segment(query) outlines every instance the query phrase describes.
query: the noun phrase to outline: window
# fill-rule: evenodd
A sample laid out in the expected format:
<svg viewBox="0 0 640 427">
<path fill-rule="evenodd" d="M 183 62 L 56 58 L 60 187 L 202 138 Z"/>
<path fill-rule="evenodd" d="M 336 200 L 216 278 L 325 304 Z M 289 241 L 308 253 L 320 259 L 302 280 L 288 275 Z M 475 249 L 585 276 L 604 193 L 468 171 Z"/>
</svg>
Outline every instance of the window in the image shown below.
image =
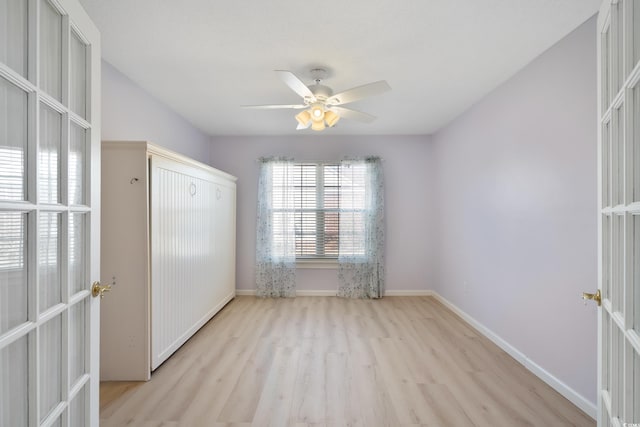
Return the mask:
<svg viewBox="0 0 640 427">
<path fill-rule="evenodd" d="M 335 163 L 307 163 L 279 164 L 274 166 L 272 179 L 273 187 L 273 240 L 276 245 L 285 239 L 286 234 L 284 225 L 288 216 L 293 215 L 296 259 L 337 259 L 340 251 L 353 256 L 364 255 L 365 185 L 365 166 L 356 164 L 342 165 Z"/>
<path fill-rule="evenodd" d="M 256 234 L 256 296 L 285 297 L 295 296 L 296 280 L 295 269 L 307 267 L 339 269 L 338 296 L 366 298 L 380 298 L 384 292 L 384 181 L 380 158 L 374 156 L 329 163 L 297 163 L 285 158 L 262 158 L 258 183 Z"/>
</svg>

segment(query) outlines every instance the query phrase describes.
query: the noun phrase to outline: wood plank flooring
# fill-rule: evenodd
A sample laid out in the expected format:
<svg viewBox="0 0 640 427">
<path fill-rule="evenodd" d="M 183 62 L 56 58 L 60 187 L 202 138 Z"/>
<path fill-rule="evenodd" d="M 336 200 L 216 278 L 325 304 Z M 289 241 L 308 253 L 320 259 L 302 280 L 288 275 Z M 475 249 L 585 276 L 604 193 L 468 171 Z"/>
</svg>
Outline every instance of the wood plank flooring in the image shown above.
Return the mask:
<svg viewBox="0 0 640 427">
<path fill-rule="evenodd" d="M 157 370 L 147 383 L 109 382 L 101 384 L 101 426 L 293 426 L 297 427 L 336 426 L 596 426 L 593 420 L 450 311 L 431 297 L 389 297 L 379 300 L 354 300 L 331 297 L 298 297 L 294 299 L 259 299 L 252 297 L 238 297 L 217 315 Z"/>
</svg>

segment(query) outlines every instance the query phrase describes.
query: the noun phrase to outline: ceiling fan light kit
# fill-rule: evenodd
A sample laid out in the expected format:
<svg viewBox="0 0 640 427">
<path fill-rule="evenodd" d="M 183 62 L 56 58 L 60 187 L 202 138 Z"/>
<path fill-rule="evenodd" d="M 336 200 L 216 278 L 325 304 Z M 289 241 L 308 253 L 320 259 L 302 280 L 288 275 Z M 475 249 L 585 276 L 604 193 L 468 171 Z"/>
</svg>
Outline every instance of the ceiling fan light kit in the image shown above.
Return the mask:
<svg viewBox="0 0 640 427">
<path fill-rule="evenodd" d="M 299 124 L 305 128 L 309 126 L 309 122 L 311 121 L 311 115 L 309 111 L 307 110 L 303 110 L 303 111 L 296 115 L 295 117 Z"/>
<path fill-rule="evenodd" d="M 316 83 L 307 87 L 296 75 L 289 71 L 281 70 L 275 70 L 286 85 L 303 98 L 303 104 L 287 105 L 253 105 L 243 106 L 244 108 L 265 109 L 305 109 L 295 116 L 298 123 L 297 129 L 305 129 L 311 127 L 312 130 L 321 131 L 327 127 L 333 127 L 342 117 L 368 123 L 375 120 L 375 116 L 340 106 L 371 96 L 378 95 L 391 89 L 385 80 L 380 81 L 353 88 L 334 95 L 332 89 L 320 84 L 323 78 L 327 74 L 325 69 L 315 68 L 310 71 Z"/>
<path fill-rule="evenodd" d="M 323 120 L 324 116 L 324 106 L 321 102 L 317 102 L 313 104 L 312 104 L 310 109 L 312 118 L 312 120 L 316 121 L 320 121 Z"/>
<path fill-rule="evenodd" d="M 323 120 L 313 120 L 311 124 L 311 129 L 315 131 L 320 131 L 324 130 L 326 126 Z"/>
<path fill-rule="evenodd" d="M 340 116 L 334 112 L 330 110 L 329 110 L 325 112 L 324 116 L 326 124 L 330 127 L 332 127 L 340 120 Z"/>
</svg>

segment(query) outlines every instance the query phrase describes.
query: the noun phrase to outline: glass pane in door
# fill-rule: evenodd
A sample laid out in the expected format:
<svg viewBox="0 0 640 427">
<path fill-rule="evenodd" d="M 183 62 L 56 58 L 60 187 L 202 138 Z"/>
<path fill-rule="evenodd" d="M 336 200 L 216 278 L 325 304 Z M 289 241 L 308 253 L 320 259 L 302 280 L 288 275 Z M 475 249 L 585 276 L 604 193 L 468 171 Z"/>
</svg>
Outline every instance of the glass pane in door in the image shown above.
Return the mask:
<svg viewBox="0 0 640 427">
<path fill-rule="evenodd" d="M 611 98 L 611 47 L 610 42 L 611 40 L 610 27 L 608 27 L 600 34 L 601 42 L 601 74 L 602 110 L 603 112 L 607 111 Z"/>
<path fill-rule="evenodd" d="M 624 0 L 617 0 L 616 4 L 612 4 L 612 28 L 614 32 L 614 43 L 615 49 L 613 57 L 614 59 L 614 68 L 617 74 L 614 76 L 615 88 L 615 93 L 612 95 L 615 97 L 623 85 L 626 75 L 624 67 Z"/>
<path fill-rule="evenodd" d="M 52 204 L 60 202 L 60 161 L 61 147 L 62 117 L 59 113 L 43 104 L 40 108 L 40 141 L 38 155 L 38 169 L 39 177 L 38 188 L 39 201 L 42 203 L 50 203 Z"/>
<path fill-rule="evenodd" d="M 24 200 L 26 196 L 24 183 L 25 159 L 27 144 L 27 94 L 22 90 L 5 79 L 0 77 L 0 200 L 11 201 Z"/>
<path fill-rule="evenodd" d="M 87 283 L 85 267 L 86 263 L 86 214 L 78 213 L 70 213 L 69 232 L 69 274 L 71 295 L 87 288 Z"/>
<path fill-rule="evenodd" d="M 612 120 L 611 161 L 611 182 L 612 196 L 611 200 L 612 206 L 623 204 L 625 200 L 623 189 L 625 173 L 624 154 L 625 156 L 624 123 L 624 105 L 617 109 L 614 109 L 612 113 Z"/>
<path fill-rule="evenodd" d="M 630 164 L 631 170 L 629 175 L 632 179 L 632 201 L 640 201 L 640 86 L 635 86 L 632 91 L 632 96 L 631 100 L 633 103 L 633 111 L 632 123 L 630 123 L 634 130 L 631 137 L 627 139 L 632 146 L 632 158 Z M 637 7 L 640 9 L 640 2 Z"/>
<path fill-rule="evenodd" d="M 85 205 L 85 190 L 84 186 L 86 166 L 86 139 L 87 131 L 83 128 L 75 123 L 71 122 L 70 131 L 70 149 L 68 162 L 69 166 L 69 203 L 73 205 Z"/>
<path fill-rule="evenodd" d="M 70 106 L 71 110 L 80 116 L 86 119 L 87 77 L 86 79 L 87 65 L 86 59 L 87 53 L 87 47 L 77 34 L 71 30 L 71 36 L 70 55 L 71 59 L 70 78 Z"/>
<path fill-rule="evenodd" d="M 625 228 L 624 215 L 613 214 L 612 219 L 612 242 L 613 246 L 612 248 L 611 269 L 612 267 L 611 296 L 612 308 L 613 312 L 624 312 L 622 295 L 624 288 L 624 281 L 625 277 L 624 273 L 625 241 Z"/>
<path fill-rule="evenodd" d="M 61 287 L 61 268 L 60 264 L 61 244 L 60 234 L 61 222 L 61 214 L 53 212 L 41 212 L 38 223 L 38 247 L 39 257 L 38 264 L 39 312 L 42 312 L 58 303 L 62 302 Z"/>
<path fill-rule="evenodd" d="M 71 307 L 69 311 L 69 364 L 70 368 L 69 375 L 69 381 L 70 387 L 73 387 L 78 379 L 85 374 L 85 356 L 86 352 L 85 345 L 85 301 L 83 300 Z"/>
<path fill-rule="evenodd" d="M 611 179 L 610 160 L 611 156 L 610 131 L 610 121 L 606 122 L 602 127 L 601 163 L 602 179 L 601 191 L 602 195 L 601 206 L 606 207 L 611 205 L 611 196 L 610 187 Z"/>
<path fill-rule="evenodd" d="M 0 385 L 0 426 L 28 426 L 28 340 L 26 336 L 19 339 L 6 347 L 0 349 Z"/>
<path fill-rule="evenodd" d="M 640 59 L 640 0 L 633 0 L 632 9 L 633 7 L 632 30 L 632 42 L 633 46 L 632 51 L 633 57 L 632 68 Z"/>
<path fill-rule="evenodd" d="M 611 215 L 604 214 L 602 217 L 602 291 L 602 299 L 611 299 L 611 266 L 612 250 L 611 227 Z"/>
<path fill-rule="evenodd" d="M 616 323 L 612 321 L 612 327 L 611 331 L 612 335 L 612 358 L 610 362 L 610 370 L 612 389 L 611 388 L 612 412 L 612 417 L 622 417 L 623 415 L 625 395 L 624 390 L 624 337 L 622 332 L 618 327 Z"/>
<path fill-rule="evenodd" d="M 607 311 L 602 311 L 602 346 L 603 344 L 602 353 L 602 389 L 611 393 L 612 386 L 611 375 L 611 362 L 612 358 L 611 349 L 612 342 L 611 335 L 611 320 Z"/>
<path fill-rule="evenodd" d="M 27 214 L 19 212 L 0 212 L 0 335 L 27 321 L 27 270 L 25 261 L 26 249 L 26 224 Z"/>
<path fill-rule="evenodd" d="M 40 396 L 40 421 L 44 420 L 57 405 L 61 400 L 62 347 L 62 325 L 61 316 L 58 315 L 41 326 L 39 330 L 39 376 L 38 380 Z"/>
<path fill-rule="evenodd" d="M 71 427 L 84 427 L 88 424 L 86 422 L 87 417 L 86 408 L 86 390 L 87 386 L 85 385 L 78 393 L 73 399 L 70 404 L 69 414 L 70 424 Z"/>
<path fill-rule="evenodd" d="M 631 408 L 632 416 L 629 421 L 632 423 L 640 423 L 640 354 L 634 350 L 633 353 L 633 363 L 632 367 L 633 373 L 629 379 L 632 383 L 633 393 L 630 400 L 632 402 L 633 407 Z"/>
<path fill-rule="evenodd" d="M 27 56 L 28 14 L 28 2 L 24 0 L 0 0 L 0 62 L 4 63 L 25 78 L 27 74 Z"/>
<path fill-rule="evenodd" d="M 633 328 L 640 337 L 640 292 L 638 291 L 640 288 L 640 215 L 632 215 L 633 227 L 633 273 L 633 290 L 634 288 L 633 297 Z"/>
<path fill-rule="evenodd" d="M 40 87 L 50 95 L 59 101 L 62 101 L 62 17 L 60 14 L 48 0 L 42 0 L 40 8 L 40 35 L 39 39 L 40 45 L 40 64 L 39 68 L 40 74 Z"/>
</svg>

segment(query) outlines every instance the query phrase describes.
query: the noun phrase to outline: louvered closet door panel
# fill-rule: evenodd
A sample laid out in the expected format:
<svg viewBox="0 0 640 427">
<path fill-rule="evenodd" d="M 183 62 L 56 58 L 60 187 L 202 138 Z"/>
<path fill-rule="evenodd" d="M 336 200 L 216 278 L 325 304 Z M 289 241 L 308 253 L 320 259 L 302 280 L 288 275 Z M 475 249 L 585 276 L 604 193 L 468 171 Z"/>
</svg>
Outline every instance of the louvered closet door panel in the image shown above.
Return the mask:
<svg viewBox="0 0 640 427">
<path fill-rule="evenodd" d="M 151 266 L 152 273 L 151 282 L 152 320 L 151 325 L 152 369 L 156 368 L 209 319 L 212 306 L 215 302 L 216 290 L 214 286 L 215 266 L 214 258 L 215 248 L 215 212 L 214 208 L 215 186 L 211 175 L 204 170 L 160 157 L 153 156 L 151 162 Z"/>
</svg>

